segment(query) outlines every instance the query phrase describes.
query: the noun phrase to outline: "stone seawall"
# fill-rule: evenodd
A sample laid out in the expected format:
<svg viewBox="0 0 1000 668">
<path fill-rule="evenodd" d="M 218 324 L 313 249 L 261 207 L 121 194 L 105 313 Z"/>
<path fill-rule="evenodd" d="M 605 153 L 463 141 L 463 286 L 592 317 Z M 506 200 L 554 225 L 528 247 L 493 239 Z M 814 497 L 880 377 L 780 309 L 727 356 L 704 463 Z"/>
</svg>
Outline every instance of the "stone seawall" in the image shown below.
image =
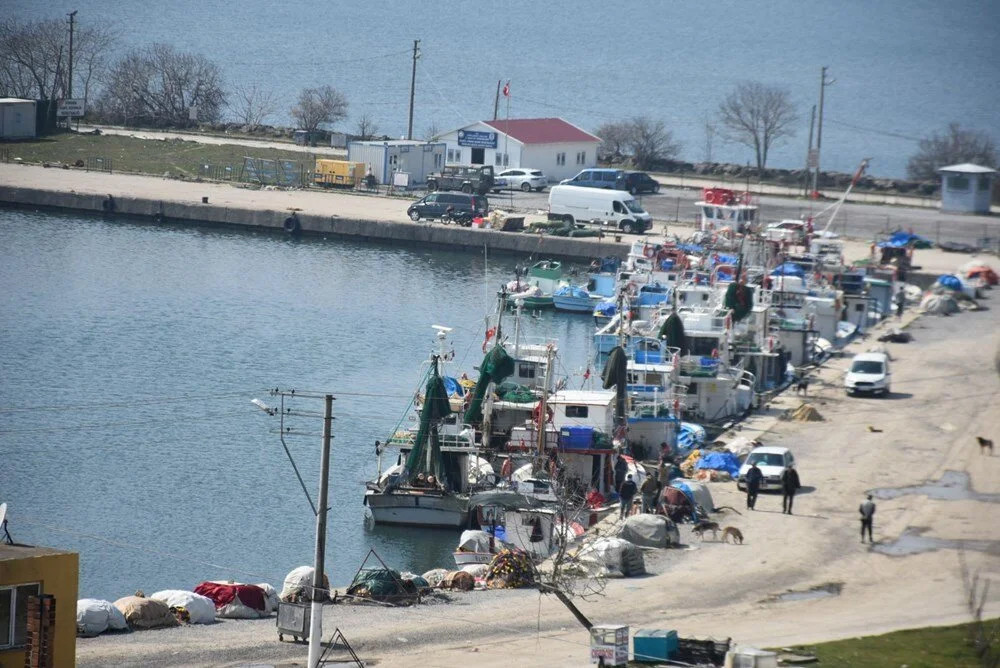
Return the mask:
<svg viewBox="0 0 1000 668">
<path fill-rule="evenodd" d="M 11 206 L 99 214 L 114 218 L 139 218 L 152 221 L 269 230 L 277 234 L 287 234 L 285 223 L 291 216 L 296 219 L 298 232 L 305 236 L 333 236 L 403 245 L 418 245 L 464 250 L 488 248 L 491 252 L 522 255 L 532 255 L 584 261 L 600 256 L 613 255 L 625 258 L 632 241 L 638 237 L 623 235 L 618 243 L 612 235 L 604 238 L 572 238 L 427 223 L 418 223 L 320 215 L 263 208 L 222 206 L 211 203 L 191 203 L 136 197 L 103 195 L 0 185 L 0 202 Z"/>
</svg>

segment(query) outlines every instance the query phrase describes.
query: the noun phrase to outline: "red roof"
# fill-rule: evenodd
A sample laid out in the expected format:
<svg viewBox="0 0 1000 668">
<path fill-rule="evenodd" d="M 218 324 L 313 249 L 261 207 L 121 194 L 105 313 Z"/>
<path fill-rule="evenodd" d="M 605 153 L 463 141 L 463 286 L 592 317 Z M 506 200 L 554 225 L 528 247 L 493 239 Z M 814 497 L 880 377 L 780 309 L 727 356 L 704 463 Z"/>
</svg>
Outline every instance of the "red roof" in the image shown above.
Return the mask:
<svg viewBox="0 0 1000 668">
<path fill-rule="evenodd" d="M 600 138 L 585 131 L 559 118 L 542 118 L 538 119 L 511 119 L 487 121 L 482 121 L 487 125 L 525 144 L 539 144 L 577 142 L 601 142 Z"/>
</svg>

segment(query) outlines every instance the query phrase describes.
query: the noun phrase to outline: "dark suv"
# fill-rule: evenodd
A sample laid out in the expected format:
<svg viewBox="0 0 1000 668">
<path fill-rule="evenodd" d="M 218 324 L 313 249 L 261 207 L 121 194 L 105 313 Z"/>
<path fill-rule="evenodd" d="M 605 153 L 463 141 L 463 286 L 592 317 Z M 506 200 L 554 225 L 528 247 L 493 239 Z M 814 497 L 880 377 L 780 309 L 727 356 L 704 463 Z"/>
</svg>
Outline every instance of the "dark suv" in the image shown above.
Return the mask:
<svg viewBox="0 0 1000 668">
<path fill-rule="evenodd" d="M 490 165 L 477 166 L 467 165 L 445 165 L 440 172 L 429 174 L 427 178 L 427 191 L 442 191 L 455 190 L 468 194 L 477 193 L 483 196 L 494 187 L 494 168 Z"/>
<path fill-rule="evenodd" d="M 627 190 L 630 194 L 634 195 L 645 192 L 654 193 L 658 193 L 660 188 L 660 184 L 650 176 L 644 172 L 626 172 L 623 177 L 619 180 L 618 185 L 620 189 Z"/>
<path fill-rule="evenodd" d="M 473 217 L 485 216 L 488 210 L 488 199 L 484 196 L 459 193 L 452 193 L 432 192 L 409 206 L 407 214 L 415 223 L 421 219 L 441 219 L 450 206 L 455 214 L 468 213 Z"/>
</svg>

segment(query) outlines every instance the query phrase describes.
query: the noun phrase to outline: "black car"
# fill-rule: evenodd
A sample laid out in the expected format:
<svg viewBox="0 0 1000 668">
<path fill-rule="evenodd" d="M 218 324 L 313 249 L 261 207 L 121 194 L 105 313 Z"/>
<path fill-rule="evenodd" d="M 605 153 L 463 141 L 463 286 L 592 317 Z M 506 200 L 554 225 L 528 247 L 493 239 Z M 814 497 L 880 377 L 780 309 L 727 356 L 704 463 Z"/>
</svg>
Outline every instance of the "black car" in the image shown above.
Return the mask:
<svg viewBox="0 0 1000 668">
<path fill-rule="evenodd" d="M 449 208 L 456 214 L 471 214 L 472 217 L 485 216 L 488 210 L 488 200 L 485 196 L 472 194 L 432 192 L 411 205 L 406 212 L 409 218 L 415 222 L 421 219 L 442 219 Z"/>
<path fill-rule="evenodd" d="M 618 187 L 628 192 L 633 195 L 646 192 L 651 193 L 658 193 L 660 188 L 660 184 L 645 172 L 626 172 L 619 182 Z"/>
</svg>

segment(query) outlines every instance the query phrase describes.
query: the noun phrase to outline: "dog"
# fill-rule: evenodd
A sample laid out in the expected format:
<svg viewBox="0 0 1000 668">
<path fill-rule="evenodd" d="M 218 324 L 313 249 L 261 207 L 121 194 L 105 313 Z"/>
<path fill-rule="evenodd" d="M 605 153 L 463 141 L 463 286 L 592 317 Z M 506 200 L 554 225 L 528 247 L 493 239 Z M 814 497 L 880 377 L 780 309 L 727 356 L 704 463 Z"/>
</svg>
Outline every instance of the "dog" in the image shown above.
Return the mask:
<svg viewBox="0 0 1000 668">
<path fill-rule="evenodd" d="M 980 454 L 982 455 L 988 452 L 989 456 L 993 456 L 993 450 L 994 448 L 992 440 L 977 436 L 976 439 L 980 447 Z"/>
<path fill-rule="evenodd" d="M 726 543 L 730 535 L 733 539 L 733 544 L 739 543 L 741 546 L 743 543 L 743 534 L 737 527 L 731 526 L 727 526 L 722 531 L 722 542 Z"/>
<path fill-rule="evenodd" d="M 796 383 L 795 388 L 795 394 L 807 395 L 809 381 L 808 377 L 800 377 Z"/>
<path fill-rule="evenodd" d="M 709 521 L 699 521 L 694 526 L 692 530 L 693 533 L 698 535 L 703 542 L 706 534 L 704 533 L 711 531 L 713 536 L 713 540 L 717 540 L 717 533 L 721 530 L 719 525 L 717 522 Z"/>
</svg>

